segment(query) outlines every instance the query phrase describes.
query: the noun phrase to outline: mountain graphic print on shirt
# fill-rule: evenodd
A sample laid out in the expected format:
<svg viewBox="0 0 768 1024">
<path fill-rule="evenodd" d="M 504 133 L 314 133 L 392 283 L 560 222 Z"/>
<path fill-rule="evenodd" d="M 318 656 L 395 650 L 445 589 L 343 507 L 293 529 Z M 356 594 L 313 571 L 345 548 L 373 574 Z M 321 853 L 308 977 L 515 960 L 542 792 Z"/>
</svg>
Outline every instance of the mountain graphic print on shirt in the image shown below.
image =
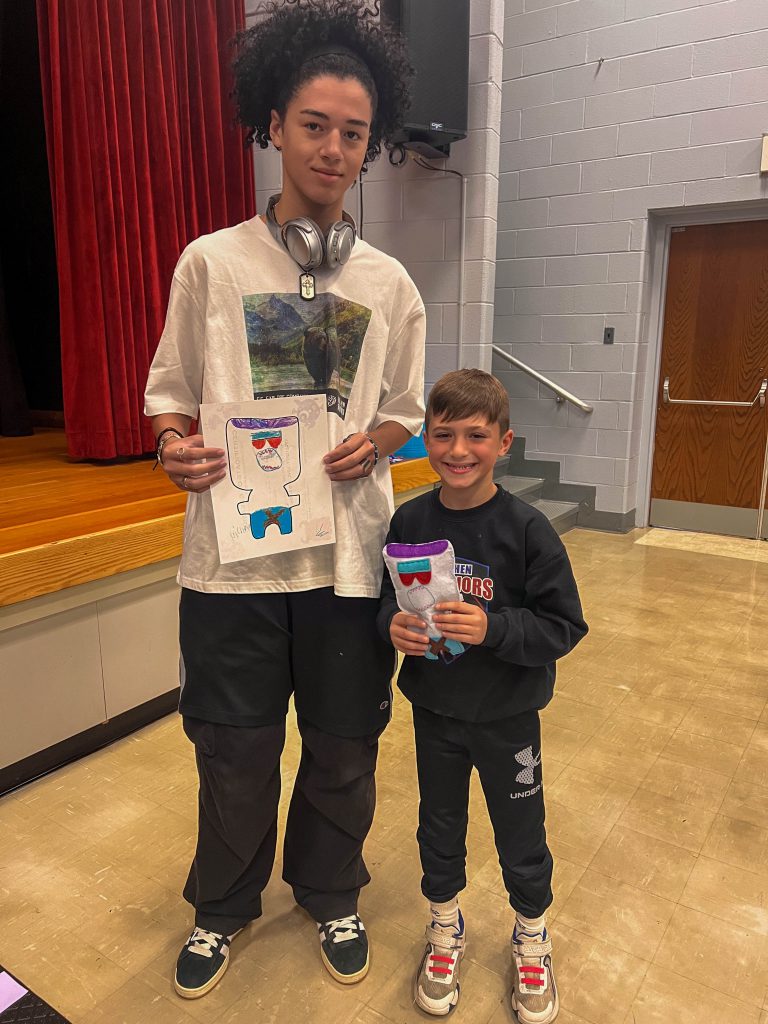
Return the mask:
<svg viewBox="0 0 768 1024">
<path fill-rule="evenodd" d="M 293 293 L 243 295 L 243 307 L 254 398 L 280 397 L 304 394 L 326 394 L 328 410 L 345 419 L 347 406 L 360 362 L 361 352 L 372 314 L 367 307 L 328 293 L 320 294 L 310 303 Z"/>
</svg>

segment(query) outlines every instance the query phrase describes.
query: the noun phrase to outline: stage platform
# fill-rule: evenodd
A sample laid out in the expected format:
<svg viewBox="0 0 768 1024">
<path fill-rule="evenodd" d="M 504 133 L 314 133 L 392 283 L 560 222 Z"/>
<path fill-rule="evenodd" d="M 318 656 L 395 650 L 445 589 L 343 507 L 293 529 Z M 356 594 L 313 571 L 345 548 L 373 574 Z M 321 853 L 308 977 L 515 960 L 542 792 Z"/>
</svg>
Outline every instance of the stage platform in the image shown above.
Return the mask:
<svg viewBox="0 0 768 1024">
<path fill-rule="evenodd" d="M 32 437 L 0 439 L 0 468 L 4 482 L 0 506 L 0 606 L 8 605 L 177 556 L 180 550 L 185 497 L 159 471 L 153 473 L 150 459 L 106 464 L 72 461 L 67 455 L 63 430 L 41 429 Z"/>
<path fill-rule="evenodd" d="M 179 556 L 186 496 L 171 485 L 162 472 L 153 472 L 151 459 L 111 463 L 79 462 L 69 459 L 63 430 L 40 429 L 30 438 L 0 438 L 0 470 L 4 479 L 0 502 L 0 606 L 6 606 Z M 393 465 L 393 487 L 397 496 L 429 487 L 437 478 L 424 458 Z"/>
</svg>

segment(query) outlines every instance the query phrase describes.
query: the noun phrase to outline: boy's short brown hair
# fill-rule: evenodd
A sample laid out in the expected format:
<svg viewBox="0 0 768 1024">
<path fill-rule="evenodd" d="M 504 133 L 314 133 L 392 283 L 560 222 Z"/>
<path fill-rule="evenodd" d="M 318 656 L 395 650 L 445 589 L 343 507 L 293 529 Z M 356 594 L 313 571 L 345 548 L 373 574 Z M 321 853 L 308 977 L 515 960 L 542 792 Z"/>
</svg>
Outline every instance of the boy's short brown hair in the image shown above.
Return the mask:
<svg viewBox="0 0 768 1024">
<path fill-rule="evenodd" d="M 464 419 L 474 415 L 483 415 L 489 424 L 498 423 L 502 436 L 509 430 L 509 396 L 502 384 L 490 374 L 478 369 L 462 369 L 444 374 L 432 388 L 428 400 L 425 419 L 427 429 L 432 418 L 441 417 L 448 421 Z"/>
</svg>

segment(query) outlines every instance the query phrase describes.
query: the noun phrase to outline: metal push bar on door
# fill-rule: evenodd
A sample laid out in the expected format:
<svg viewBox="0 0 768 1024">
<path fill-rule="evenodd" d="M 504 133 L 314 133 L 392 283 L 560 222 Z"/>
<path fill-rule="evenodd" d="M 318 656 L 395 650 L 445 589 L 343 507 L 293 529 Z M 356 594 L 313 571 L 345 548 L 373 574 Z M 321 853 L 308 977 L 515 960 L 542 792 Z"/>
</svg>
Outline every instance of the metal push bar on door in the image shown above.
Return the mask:
<svg viewBox="0 0 768 1024">
<path fill-rule="evenodd" d="M 759 404 L 760 408 L 765 408 L 768 379 L 764 379 L 756 396 L 751 402 L 725 401 L 690 400 L 671 399 L 669 389 L 669 377 L 665 377 L 663 388 L 663 404 L 677 404 L 716 407 L 751 408 Z M 768 494 L 768 440 L 767 438 L 765 451 L 758 509 L 756 539 L 760 540 L 762 537 L 766 498 Z"/>
<path fill-rule="evenodd" d="M 676 404 L 717 407 L 751 408 L 757 404 L 762 408 L 765 407 L 766 397 L 766 393 L 768 390 L 768 379 L 763 380 L 757 395 L 751 402 L 743 401 L 720 401 L 698 400 L 689 400 L 671 399 L 669 389 L 669 377 L 666 377 L 663 386 L 663 400 L 664 404 Z"/>
</svg>

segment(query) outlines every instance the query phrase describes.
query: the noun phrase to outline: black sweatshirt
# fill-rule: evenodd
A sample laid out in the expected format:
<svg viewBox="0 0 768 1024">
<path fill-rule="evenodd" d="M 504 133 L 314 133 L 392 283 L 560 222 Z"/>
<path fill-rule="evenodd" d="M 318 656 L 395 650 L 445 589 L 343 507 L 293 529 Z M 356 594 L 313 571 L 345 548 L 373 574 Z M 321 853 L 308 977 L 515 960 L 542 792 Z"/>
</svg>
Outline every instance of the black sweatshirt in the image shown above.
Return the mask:
<svg viewBox="0 0 768 1024">
<path fill-rule="evenodd" d="M 569 653 L 588 632 L 568 556 L 558 535 L 543 514 L 500 487 L 494 497 L 482 505 L 466 510 L 452 510 L 441 505 L 438 489 L 407 502 L 394 513 L 386 543 L 417 544 L 446 538 L 454 547 L 457 581 L 465 600 L 473 600 L 487 611 L 488 627 L 484 642 L 451 659 L 432 661 L 420 656 L 406 656 L 399 675 L 399 688 L 412 703 L 442 715 L 473 722 L 490 721 L 545 707 L 554 694 L 555 660 Z M 394 587 L 385 569 L 378 622 L 380 632 L 390 642 L 389 625 L 398 608 Z"/>
</svg>

